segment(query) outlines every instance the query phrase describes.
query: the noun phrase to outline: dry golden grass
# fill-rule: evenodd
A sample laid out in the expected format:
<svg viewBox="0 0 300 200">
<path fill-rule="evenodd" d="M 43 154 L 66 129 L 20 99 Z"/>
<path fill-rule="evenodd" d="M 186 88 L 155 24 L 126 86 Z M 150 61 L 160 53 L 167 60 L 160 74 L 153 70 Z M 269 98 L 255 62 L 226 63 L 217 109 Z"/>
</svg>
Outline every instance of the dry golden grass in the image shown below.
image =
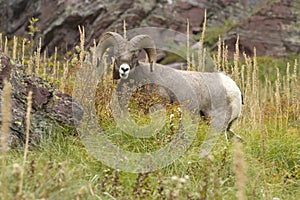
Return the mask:
<svg viewBox="0 0 300 200">
<path fill-rule="evenodd" d="M 235 141 L 233 156 L 233 168 L 235 175 L 236 182 L 237 192 L 236 196 L 238 200 L 246 200 L 246 191 L 247 173 L 246 164 L 244 159 L 244 155 L 242 147 L 242 143 Z"/>
<path fill-rule="evenodd" d="M 204 40 L 205 36 L 206 28 L 207 12 L 205 8 L 204 15 L 204 19 L 202 29 L 201 39 L 199 41 L 198 59 L 198 66 L 196 67 L 197 69 L 197 71 L 203 71 L 204 67 L 205 55 Z"/>
<path fill-rule="evenodd" d="M 243 94 L 245 104 L 243 110 L 243 116 L 239 123 L 240 125 L 245 126 L 252 124 L 260 124 L 260 115 L 274 106 L 274 117 L 279 128 L 282 129 L 288 125 L 289 121 L 299 114 L 299 84 L 297 78 L 299 73 L 297 67 L 297 59 L 292 63 L 293 68 L 291 73 L 291 63 L 287 63 L 286 74 L 282 74 L 282 70 L 275 68 L 276 79 L 273 83 L 266 73 L 264 79 L 259 78 L 260 68 L 257 61 L 255 48 L 253 58 L 251 58 L 243 52 L 239 52 L 239 36 L 236 42 L 236 50 L 234 54 L 233 65 L 230 66 L 228 55 L 228 47 L 219 37 L 218 46 L 218 50 L 214 58 L 216 69 L 230 75 L 240 88 Z M 45 50 L 41 60 L 41 39 L 39 39 L 37 48 L 33 55 L 28 55 L 25 51 L 29 48 L 26 39 L 19 39 L 15 36 L 13 40 L 12 55 L 12 59 L 20 59 L 21 63 L 25 65 L 29 74 L 35 74 L 53 82 L 62 91 L 66 91 L 71 92 L 72 82 L 70 79 L 74 78 L 77 69 L 83 67 L 85 57 L 89 54 L 84 48 L 85 32 L 84 27 L 78 27 L 80 34 L 80 45 L 78 50 L 78 54 L 74 54 L 70 59 L 58 60 L 57 47 L 53 56 L 48 58 Z M 202 27 L 203 31 L 199 43 L 198 62 L 195 61 L 195 55 L 187 49 L 187 56 L 188 70 L 203 70 L 203 66 L 205 54 L 205 48 L 203 47 L 206 27 L 206 16 Z M 0 47 L 5 53 L 9 55 L 7 36 L 3 41 L 3 36 L 1 33 L 0 42 Z M 91 62 L 92 66 L 96 66 L 96 40 L 90 52 L 92 60 Z M 112 80 L 106 80 L 110 75 L 109 67 L 105 74 L 104 83 L 112 84 Z M 189 48 L 189 26 L 187 26 L 187 45 Z M 126 31 L 126 24 L 124 21 L 124 34 Z M 21 51 L 18 53 L 18 46 L 21 46 Z M 269 121 L 270 115 L 264 120 Z M 242 60 L 240 57 L 241 53 L 243 56 Z M 23 42 L 19 45 L 19 41 Z"/>
<path fill-rule="evenodd" d="M 190 53 L 190 47 L 189 49 L 190 45 L 190 34 L 189 25 L 189 21 L 187 18 L 187 27 L 186 36 L 187 34 L 186 43 L 186 50 L 187 66 L 187 70 L 189 71 L 191 70 L 191 66 Z"/>
<path fill-rule="evenodd" d="M 26 121 L 26 127 L 25 140 L 24 153 L 22 166 L 20 176 L 19 191 L 19 195 L 22 195 L 23 191 L 24 173 L 26 165 L 28 151 L 29 145 L 29 137 L 30 127 L 31 119 L 32 101 L 32 91 L 29 91 L 27 98 L 27 104 Z"/>
<path fill-rule="evenodd" d="M 0 147 L 1 153 L 1 162 L 2 166 L 1 175 L 1 191 L 2 189 L 4 199 L 7 199 L 8 195 L 6 171 L 7 166 L 6 162 L 6 153 L 8 146 L 8 140 L 10 132 L 11 117 L 12 113 L 11 108 L 11 92 L 12 88 L 10 83 L 9 83 L 5 78 L 3 82 L 4 88 L 3 86 L 2 101 L 1 110 L 2 116 L 1 135 L 1 149 Z"/>
</svg>

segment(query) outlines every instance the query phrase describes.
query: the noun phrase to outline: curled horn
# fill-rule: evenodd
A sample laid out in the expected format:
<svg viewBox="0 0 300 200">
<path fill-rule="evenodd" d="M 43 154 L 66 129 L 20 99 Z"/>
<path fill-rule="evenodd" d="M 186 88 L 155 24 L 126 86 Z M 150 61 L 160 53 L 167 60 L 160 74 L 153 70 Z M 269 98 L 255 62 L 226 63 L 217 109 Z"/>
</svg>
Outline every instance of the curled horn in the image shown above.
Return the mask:
<svg viewBox="0 0 300 200">
<path fill-rule="evenodd" d="M 156 61 L 156 48 L 154 42 L 150 36 L 146 35 L 138 35 L 134 37 L 129 41 L 134 49 L 143 49 L 146 51 L 150 64 L 150 70 L 152 73 L 153 69 L 153 65 Z"/>
<path fill-rule="evenodd" d="M 98 59 L 102 60 L 102 57 L 108 47 L 113 46 L 115 51 L 114 53 L 115 55 L 119 55 L 120 52 L 119 51 L 121 50 L 125 43 L 123 37 L 117 33 L 113 32 L 106 32 L 101 38 L 99 42 L 99 44 L 97 48 L 97 55 Z"/>
</svg>

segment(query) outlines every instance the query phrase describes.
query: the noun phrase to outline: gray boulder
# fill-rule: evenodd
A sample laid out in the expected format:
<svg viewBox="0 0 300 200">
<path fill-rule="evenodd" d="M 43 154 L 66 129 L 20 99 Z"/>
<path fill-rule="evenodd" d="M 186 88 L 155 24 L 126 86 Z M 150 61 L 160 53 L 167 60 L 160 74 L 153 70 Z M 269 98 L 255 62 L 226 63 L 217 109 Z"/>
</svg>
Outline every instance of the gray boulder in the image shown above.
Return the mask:
<svg viewBox="0 0 300 200">
<path fill-rule="evenodd" d="M 25 139 L 26 121 L 27 99 L 28 91 L 33 91 L 32 102 L 30 136 L 29 140 L 31 144 L 37 144 L 41 138 L 50 134 L 58 131 L 67 133 L 71 132 L 75 133 L 75 126 L 81 119 L 83 112 L 80 106 L 68 95 L 60 92 L 54 88 L 52 84 L 36 76 L 27 74 L 22 66 L 16 64 L 7 56 L 0 51 L 0 95 L 2 95 L 3 89 L 3 80 L 6 79 L 12 84 L 12 98 L 11 102 L 12 108 L 12 120 L 10 128 L 9 141 L 8 147 L 15 147 L 24 144 Z M 0 118 L 0 123 L 2 120 L 2 112 Z"/>
</svg>

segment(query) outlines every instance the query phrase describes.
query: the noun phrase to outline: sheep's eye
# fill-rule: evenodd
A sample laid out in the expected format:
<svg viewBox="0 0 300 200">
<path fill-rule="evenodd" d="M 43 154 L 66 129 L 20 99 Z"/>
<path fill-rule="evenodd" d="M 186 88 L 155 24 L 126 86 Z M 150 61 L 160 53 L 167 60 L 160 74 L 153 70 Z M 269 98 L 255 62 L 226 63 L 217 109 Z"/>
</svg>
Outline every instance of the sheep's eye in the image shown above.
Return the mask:
<svg viewBox="0 0 300 200">
<path fill-rule="evenodd" d="M 131 58 L 131 62 L 134 63 L 136 62 L 138 58 L 138 54 L 134 53 Z"/>
</svg>

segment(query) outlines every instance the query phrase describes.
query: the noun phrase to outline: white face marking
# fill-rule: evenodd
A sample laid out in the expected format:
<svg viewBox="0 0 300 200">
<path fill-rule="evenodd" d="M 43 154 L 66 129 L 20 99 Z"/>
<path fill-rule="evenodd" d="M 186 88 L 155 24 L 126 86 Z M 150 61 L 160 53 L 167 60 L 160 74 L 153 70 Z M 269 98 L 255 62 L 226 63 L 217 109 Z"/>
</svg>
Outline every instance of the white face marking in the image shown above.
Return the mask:
<svg viewBox="0 0 300 200">
<path fill-rule="evenodd" d="M 119 70 L 119 74 L 122 80 L 123 79 L 127 79 L 130 71 L 130 66 L 128 64 L 124 63 L 122 65 L 121 63 Z"/>
</svg>

